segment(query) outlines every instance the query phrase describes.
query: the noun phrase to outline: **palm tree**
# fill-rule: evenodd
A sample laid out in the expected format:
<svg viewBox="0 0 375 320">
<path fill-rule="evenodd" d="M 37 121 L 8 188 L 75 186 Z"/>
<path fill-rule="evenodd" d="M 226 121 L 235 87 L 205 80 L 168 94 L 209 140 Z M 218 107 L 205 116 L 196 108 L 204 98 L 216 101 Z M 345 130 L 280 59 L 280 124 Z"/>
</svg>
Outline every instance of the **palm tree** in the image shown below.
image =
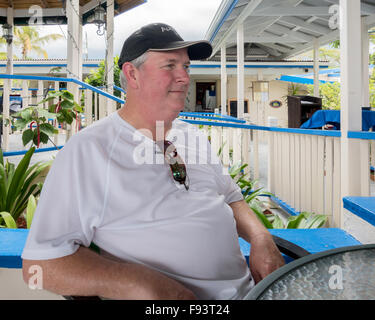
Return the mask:
<svg viewBox="0 0 375 320">
<path fill-rule="evenodd" d="M 20 27 L 16 27 L 14 31 L 14 37 L 15 35 L 14 42 L 15 46 L 18 46 L 22 48 L 22 59 L 28 59 L 29 54 L 32 50 L 39 55 L 37 56 L 44 56 L 44 58 L 48 58 L 48 54 L 41 46 L 52 40 L 57 40 L 63 37 L 62 35 L 58 34 L 50 34 L 40 37 L 37 27 L 24 26 Z"/>
</svg>

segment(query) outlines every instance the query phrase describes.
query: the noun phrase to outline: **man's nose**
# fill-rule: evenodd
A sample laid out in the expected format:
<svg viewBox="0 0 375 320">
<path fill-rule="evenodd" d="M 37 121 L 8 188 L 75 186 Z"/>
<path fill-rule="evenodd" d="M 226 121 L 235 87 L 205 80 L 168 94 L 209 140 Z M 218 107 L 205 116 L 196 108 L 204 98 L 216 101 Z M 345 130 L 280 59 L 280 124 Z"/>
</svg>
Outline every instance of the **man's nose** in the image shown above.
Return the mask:
<svg viewBox="0 0 375 320">
<path fill-rule="evenodd" d="M 177 72 L 176 77 L 177 82 L 181 82 L 185 84 L 187 84 L 191 81 L 190 80 L 189 70 L 184 67 L 180 68 L 179 68 Z"/>
</svg>

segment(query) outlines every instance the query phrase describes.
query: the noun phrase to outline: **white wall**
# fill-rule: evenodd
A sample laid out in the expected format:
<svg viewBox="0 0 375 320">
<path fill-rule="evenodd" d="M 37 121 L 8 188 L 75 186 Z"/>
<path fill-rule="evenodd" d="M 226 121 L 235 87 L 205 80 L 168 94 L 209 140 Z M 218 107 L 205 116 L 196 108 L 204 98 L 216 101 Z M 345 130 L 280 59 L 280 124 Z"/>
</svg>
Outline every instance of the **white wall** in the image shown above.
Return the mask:
<svg viewBox="0 0 375 320">
<path fill-rule="evenodd" d="M 359 217 L 355 215 L 349 211 L 344 209 L 343 220 L 343 229 L 353 236 L 359 241 L 364 244 L 370 244 L 375 243 L 375 227 Z"/>
</svg>

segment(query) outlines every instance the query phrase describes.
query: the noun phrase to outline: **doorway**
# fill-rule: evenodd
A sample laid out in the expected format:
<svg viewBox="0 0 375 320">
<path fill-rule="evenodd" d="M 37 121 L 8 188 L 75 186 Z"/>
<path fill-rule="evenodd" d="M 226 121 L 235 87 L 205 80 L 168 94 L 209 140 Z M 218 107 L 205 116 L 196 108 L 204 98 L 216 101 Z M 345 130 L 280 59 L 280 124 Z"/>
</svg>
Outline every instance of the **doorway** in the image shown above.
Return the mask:
<svg viewBox="0 0 375 320">
<path fill-rule="evenodd" d="M 213 112 L 216 107 L 216 82 L 197 82 L 196 85 L 196 106 L 195 111 L 198 112 Z"/>
</svg>

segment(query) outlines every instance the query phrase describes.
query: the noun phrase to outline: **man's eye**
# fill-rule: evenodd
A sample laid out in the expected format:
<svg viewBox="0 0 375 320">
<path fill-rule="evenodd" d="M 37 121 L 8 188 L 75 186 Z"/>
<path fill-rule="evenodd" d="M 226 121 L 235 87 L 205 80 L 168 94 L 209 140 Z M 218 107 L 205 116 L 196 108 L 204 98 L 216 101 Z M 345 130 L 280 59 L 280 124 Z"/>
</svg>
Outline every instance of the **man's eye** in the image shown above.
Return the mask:
<svg viewBox="0 0 375 320">
<path fill-rule="evenodd" d="M 167 69 L 173 69 L 174 68 L 174 64 L 169 64 L 165 66 Z"/>
</svg>

